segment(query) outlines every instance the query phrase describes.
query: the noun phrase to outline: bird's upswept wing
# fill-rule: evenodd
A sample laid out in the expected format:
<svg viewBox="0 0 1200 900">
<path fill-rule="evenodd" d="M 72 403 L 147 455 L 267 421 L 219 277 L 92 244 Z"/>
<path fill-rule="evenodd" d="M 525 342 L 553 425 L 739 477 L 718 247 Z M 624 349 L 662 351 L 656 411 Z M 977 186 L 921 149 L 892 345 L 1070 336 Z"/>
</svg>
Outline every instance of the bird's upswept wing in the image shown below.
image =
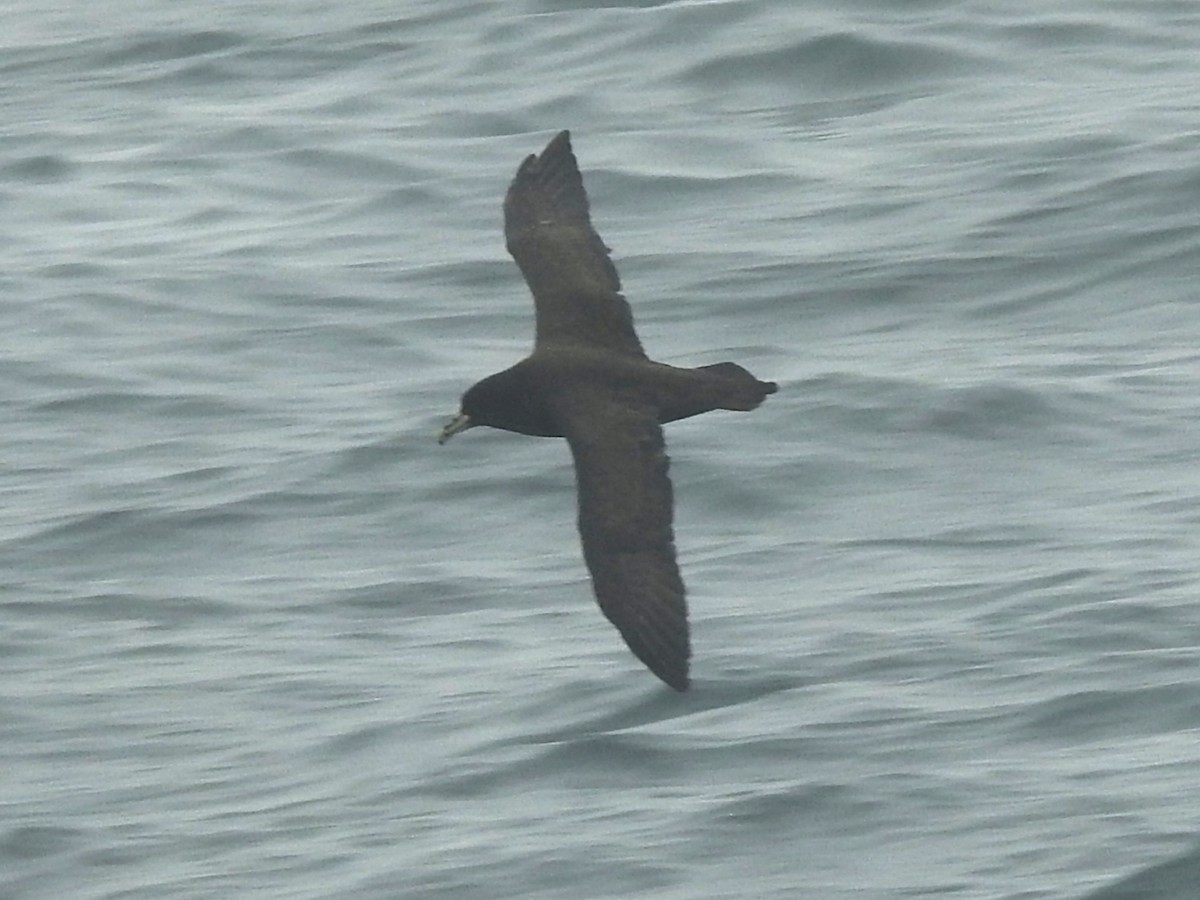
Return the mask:
<svg viewBox="0 0 1200 900">
<path fill-rule="evenodd" d="M 588 201 L 567 130 L 552 139 L 540 155 L 531 155 L 521 164 L 509 188 L 504 203 L 506 243 L 533 294 L 536 312 L 536 345 L 577 344 L 645 356 L 635 332 L 630 307 L 621 294 L 619 277 L 605 245 L 591 224 Z"/>
<path fill-rule="evenodd" d="M 662 680 L 677 690 L 687 690 L 690 647 L 684 586 L 676 562 L 672 525 L 673 501 L 662 429 L 652 408 L 619 403 L 610 398 L 594 397 L 576 407 L 583 411 L 567 415 L 564 429 L 574 458 L 578 495 L 578 522 L 585 560 L 590 571 L 597 600 L 606 617 L 615 625 L 634 654 Z"/>
</svg>

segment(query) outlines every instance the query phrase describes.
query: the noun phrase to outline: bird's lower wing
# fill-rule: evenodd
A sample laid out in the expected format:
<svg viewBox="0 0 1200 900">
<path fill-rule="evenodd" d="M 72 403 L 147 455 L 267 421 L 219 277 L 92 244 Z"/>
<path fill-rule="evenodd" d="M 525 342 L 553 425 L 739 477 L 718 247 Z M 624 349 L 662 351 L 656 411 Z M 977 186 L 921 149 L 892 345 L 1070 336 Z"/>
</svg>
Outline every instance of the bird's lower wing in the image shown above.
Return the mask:
<svg viewBox="0 0 1200 900">
<path fill-rule="evenodd" d="M 627 406 L 610 401 L 591 398 L 576 407 L 586 411 L 567 415 L 565 431 L 574 456 L 578 493 L 578 522 L 585 559 L 591 575 L 597 600 L 606 617 L 615 625 L 634 654 L 662 680 L 677 690 L 687 690 L 690 647 L 684 586 L 676 562 L 672 525 L 673 499 L 662 430 L 652 409 Z"/>
</svg>

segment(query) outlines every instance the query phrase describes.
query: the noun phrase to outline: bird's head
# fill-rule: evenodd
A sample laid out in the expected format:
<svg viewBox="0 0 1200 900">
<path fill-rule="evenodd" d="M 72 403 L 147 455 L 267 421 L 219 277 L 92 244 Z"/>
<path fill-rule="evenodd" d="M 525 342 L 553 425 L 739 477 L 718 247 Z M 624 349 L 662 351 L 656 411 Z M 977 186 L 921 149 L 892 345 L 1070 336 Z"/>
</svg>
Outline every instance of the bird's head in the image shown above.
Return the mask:
<svg viewBox="0 0 1200 900">
<path fill-rule="evenodd" d="M 534 390 L 520 366 L 491 375 L 479 381 L 465 392 L 461 401 L 459 414 L 444 426 L 439 434 L 439 443 L 443 444 L 455 435 L 470 428 L 482 425 L 523 434 L 539 436 L 562 436 L 556 427 L 548 406 L 538 391 Z"/>
</svg>

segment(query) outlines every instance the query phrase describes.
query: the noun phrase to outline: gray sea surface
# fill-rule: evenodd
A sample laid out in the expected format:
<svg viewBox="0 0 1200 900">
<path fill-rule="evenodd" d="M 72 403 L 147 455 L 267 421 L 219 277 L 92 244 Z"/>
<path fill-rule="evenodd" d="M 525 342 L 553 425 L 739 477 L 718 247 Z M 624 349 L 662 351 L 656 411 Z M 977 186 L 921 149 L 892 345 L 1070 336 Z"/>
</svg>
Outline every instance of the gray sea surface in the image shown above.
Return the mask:
<svg viewBox="0 0 1200 900">
<path fill-rule="evenodd" d="M 800 898 L 804 900 L 1197 898 L 1200 874 L 1200 5 L 1190 0 L 813 0 L 250 2 L 11 2 L 0 14 L 0 895 L 8 900 L 208 898 Z M 470 383 L 523 357 L 532 341 L 532 303 L 503 243 L 500 201 L 518 162 L 570 127 L 599 231 L 612 249 L 648 353 L 676 365 L 737 361 L 781 389 L 753 414 L 714 413 L 669 426 L 678 551 L 692 606 L 694 690 L 679 696 L 640 666 L 596 608 L 575 533 L 573 472 L 565 442 L 476 430 L 439 449 L 434 436 Z"/>
</svg>

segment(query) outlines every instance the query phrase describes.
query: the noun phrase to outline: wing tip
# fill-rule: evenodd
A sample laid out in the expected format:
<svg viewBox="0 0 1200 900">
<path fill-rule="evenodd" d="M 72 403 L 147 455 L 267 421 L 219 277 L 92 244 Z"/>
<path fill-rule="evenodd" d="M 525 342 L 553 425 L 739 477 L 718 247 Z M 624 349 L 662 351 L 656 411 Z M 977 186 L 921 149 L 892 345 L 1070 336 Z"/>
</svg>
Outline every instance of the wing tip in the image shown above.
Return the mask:
<svg viewBox="0 0 1200 900">
<path fill-rule="evenodd" d="M 569 130 L 563 130 L 554 136 L 545 146 L 540 154 L 531 154 L 524 159 L 518 169 L 509 191 L 527 185 L 540 184 L 548 188 L 558 177 L 579 181 L 578 192 L 583 193 L 582 182 L 577 163 L 571 144 Z"/>
<path fill-rule="evenodd" d="M 647 641 L 647 635 L 641 634 L 634 635 L 621 631 L 627 645 L 637 658 L 660 680 L 678 692 L 688 692 L 691 683 L 689 674 L 691 651 L 688 627 L 685 621 L 682 629 L 669 636 L 667 641 L 662 641 L 661 637 L 653 644 Z"/>
<path fill-rule="evenodd" d="M 663 672 L 655 671 L 655 673 L 663 682 L 676 691 L 682 693 L 686 692 L 690 689 L 691 683 L 689 675 L 686 668 L 681 672 Z"/>
</svg>

